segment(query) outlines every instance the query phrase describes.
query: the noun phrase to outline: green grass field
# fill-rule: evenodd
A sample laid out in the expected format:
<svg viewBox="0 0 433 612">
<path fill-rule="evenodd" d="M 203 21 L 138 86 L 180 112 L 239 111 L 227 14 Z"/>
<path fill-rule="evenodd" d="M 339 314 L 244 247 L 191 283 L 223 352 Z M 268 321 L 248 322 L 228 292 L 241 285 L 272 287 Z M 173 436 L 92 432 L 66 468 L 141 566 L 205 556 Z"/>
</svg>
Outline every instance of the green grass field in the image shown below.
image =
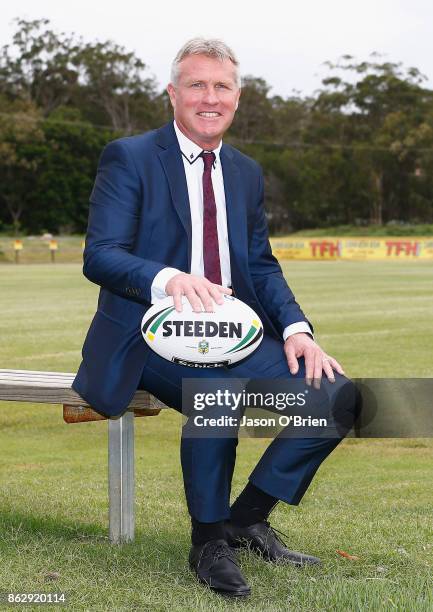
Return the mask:
<svg viewBox="0 0 433 612">
<path fill-rule="evenodd" d="M 168 409 L 156 417 L 136 419 L 136 541 L 116 548 L 107 541 L 107 422 L 65 425 L 58 406 L 0 403 L 0 591 L 31 592 L 67 592 L 71 610 L 221 611 L 234 609 L 284 611 L 433 610 L 433 441 L 429 439 L 347 440 L 326 460 L 298 509 L 280 504 L 272 515 L 272 523 L 286 534 L 290 546 L 322 557 L 323 567 L 300 569 L 284 566 L 273 567 L 244 552 L 239 558 L 254 593 L 248 601 L 228 602 L 198 585 L 186 566 L 189 547 L 189 523 L 184 499 L 179 458 L 180 417 Z M 283 265 L 287 277 L 306 313 L 315 324 L 318 341 L 343 364 L 349 377 L 433 376 L 433 265 L 408 262 L 294 262 Z M 0 368 L 75 371 L 79 363 L 82 342 L 96 305 L 97 289 L 83 278 L 78 264 L 0 266 Z M 249 473 L 269 440 L 241 439 L 232 494 L 239 493 Z M 356 562 L 345 559 L 335 553 L 338 548 L 360 557 Z M 57 571 L 60 577 L 50 581 L 48 573 Z"/>
</svg>

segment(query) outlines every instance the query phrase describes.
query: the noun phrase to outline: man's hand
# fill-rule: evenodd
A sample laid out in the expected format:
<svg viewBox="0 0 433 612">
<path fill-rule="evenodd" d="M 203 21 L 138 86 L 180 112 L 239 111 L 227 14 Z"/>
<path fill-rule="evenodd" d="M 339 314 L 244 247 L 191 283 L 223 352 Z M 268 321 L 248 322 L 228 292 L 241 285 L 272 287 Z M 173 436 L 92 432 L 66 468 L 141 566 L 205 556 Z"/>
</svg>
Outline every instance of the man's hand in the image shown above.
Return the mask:
<svg viewBox="0 0 433 612">
<path fill-rule="evenodd" d="M 232 290 L 213 283 L 203 277 L 193 275 L 185 273 L 179 273 L 171 278 L 168 282 L 165 288 L 166 294 L 173 296 L 174 305 L 177 312 L 182 312 L 182 296 L 185 295 L 190 303 L 194 312 L 202 312 L 204 307 L 206 312 L 212 312 L 214 308 L 213 302 L 221 305 L 223 302 L 222 294 L 231 294 Z"/>
<path fill-rule="evenodd" d="M 291 374 L 295 375 L 299 370 L 298 358 L 303 356 L 305 361 L 306 381 L 309 386 L 313 380 L 315 388 L 320 388 L 320 383 L 322 376 L 322 370 L 325 374 L 330 382 L 335 382 L 334 370 L 340 374 L 344 374 L 342 367 L 335 359 L 326 354 L 314 341 L 307 333 L 296 333 L 287 338 L 284 345 L 284 349 Z"/>
</svg>

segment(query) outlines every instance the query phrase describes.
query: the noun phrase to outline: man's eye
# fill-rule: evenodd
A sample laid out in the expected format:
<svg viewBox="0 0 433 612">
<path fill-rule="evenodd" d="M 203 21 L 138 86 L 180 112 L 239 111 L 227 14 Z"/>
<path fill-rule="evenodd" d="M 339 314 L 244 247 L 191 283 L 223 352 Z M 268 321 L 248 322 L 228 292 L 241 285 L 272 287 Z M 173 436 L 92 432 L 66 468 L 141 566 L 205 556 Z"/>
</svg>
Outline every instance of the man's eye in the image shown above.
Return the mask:
<svg viewBox="0 0 433 612">
<path fill-rule="evenodd" d="M 193 87 L 198 88 L 203 86 L 203 83 L 199 82 L 195 82 L 197 83 L 193 83 L 192 86 Z"/>
<path fill-rule="evenodd" d="M 216 85 L 217 88 L 228 89 L 227 85 L 224 84 L 224 83 L 220 83 Z"/>
</svg>

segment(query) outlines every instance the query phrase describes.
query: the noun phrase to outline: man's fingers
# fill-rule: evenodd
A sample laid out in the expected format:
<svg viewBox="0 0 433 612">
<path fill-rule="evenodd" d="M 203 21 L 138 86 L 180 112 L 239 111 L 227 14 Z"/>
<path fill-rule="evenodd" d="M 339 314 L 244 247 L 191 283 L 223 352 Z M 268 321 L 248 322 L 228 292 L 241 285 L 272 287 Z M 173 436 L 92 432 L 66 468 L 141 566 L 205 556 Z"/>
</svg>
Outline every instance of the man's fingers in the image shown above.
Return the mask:
<svg viewBox="0 0 433 612">
<path fill-rule="evenodd" d="M 214 310 L 214 306 L 210 287 L 209 288 L 204 285 L 198 285 L 194 288 L 201 301 L 206 312 L 211 312 Z"/>
<path fill-rule="evenodd" d="M 313 382 L 315 388 L 320 389 L 323 372 L 330 382 L 335 382 L 335 375 L 334 370 L 344 376 L 344 371 L 341 365 L 332 357 L 326 354 L 310 337 L 303 333 L 298 333 L 288 338 L 285 343 L 285 350 L 290 371 L 293 374 L 298 371 L 298 363 L 297 358 L 303 356 L 305 364 L 305 377 L 306 383 L 309 387 Z"/>
<path fill-rule="evenodd" d="M 331 375 L 335 382 L 334 370 L 338 372 L 339 374 L 344 375 L 345 373 L 342 367 L 337 360 L 330 356 L 325 355 L 323 359 L 323 368 L 327 376 L 329 379 Z"/>
<path fill-rule="evenodd" d="M 175 307 L 178 312 L 182 312 L 182 295 L 186 296 L 194 312 L 202 312 L 203 308 L 207 312 L 212 312 L 214 309 L 214 303 L 221 305 L 223 304 L 223 294 L 231 295 L 233 290 L 211 282 L 208 279 L 184 273 L 179 273 L 168 282 L 166 288 L 166 294 L 172 296 Z"/>
<path fill-rule="evenodd" d="M 182 293 L 180 288 L 174 291 L 172 295 L 175 308 L 177 312 L 182 312 Z"/>
<path fill-rule="evenodd" d="M 331 357 L 329 358 L 329 362 L 334 370 L 336 370 L 339 374 L 344 375 L 345 373 L 342 367 L 339 363 L 338 361 Z"/>
<path fill-rule="evenodd" d="M 189 286 L 185 291 L 185 295 L 190 303 L 192 308 L 194 312 L 201 312 L 202 310 L 202 303 L 197 294 L 195 289 L 191 286 Z"/>
<path fill-rule="evenodd" d="M 320 385 L 321 381 L 323 368 L 324 364 L 323 359 L 323 354 L 320 353 L 322 352 L 317 351 L 315 352 L 314 361 L 314 373 L 313 377 L 314 381 L 314 386 L 316 389 L 320 389 Z"/>
<path fill-rule="evenodd" d="M 299 368 L 298 360 L 297 360 L 294 346 L 292 344 L 288 344 L 286 356 L 290 372 L 293 375 L 297 373 Z"/>
<path fill-rule="evenodd" d="M 224 302 L 222 295 L 225 293 L 230 294 L 232 289 L 225 288 L 219 285 L 212 283 L 206 279 L 201 280 L 193 285 L 194 289 L 201 301 L 206 312 L 212 312 L 214 309 L 214 302 L 217 304 L 222 305 Z"/>
<path fill-rule="evenodd" d="M 335 378 L 333 369 L 331 363 L 331 359 L 329 358 L 323 358 L 323 370 L 325 373 L 330 382 L 335 382 Z"/>
<path fill-rule="evenodd" d="M 223 296 L 222 298 L 224 292 L 223 291 L 224 288 L 214 284 L 212 284 L 209 289 L 209 293 L 210 293 L 213 299 L 217 304 L 222 305 L 224 301 Z"/>
<path fill-rule="evenodd" d="M 334 370 L 338 372 L 339 374 L 344 375 L 345 373 L 342 367 L 337 360 L 329 356 L 325 355 L 323 359 L 323 369 L 327 377 L 331 382 L 335 382 Z"/>
<path fill-rule="evenodd" d="M 307 385 L 311 385 L 314 376 L 315 360 L 315 356 L 314 351 L 306 350 L 304 353 L 306 380 Z"/>
<path fill-rule="evenodd" d="M 217 304 L 221 305 L 224 303 L 223 294 L 230 295 L 232 294 L 232 289 L 230 288 L 223 287 L 223 286 L 211 283 L 210 285 L 209 292 L 211 293 L 212 297 Z"/>
<path fill-rule="evenodd" d="M 219 291 L 225 294 L 231 295 L 232 294 L 232 290 L 231 288 L 227 288 L 220 285 L 215 285 L 217 286 Z"/>
</svg>

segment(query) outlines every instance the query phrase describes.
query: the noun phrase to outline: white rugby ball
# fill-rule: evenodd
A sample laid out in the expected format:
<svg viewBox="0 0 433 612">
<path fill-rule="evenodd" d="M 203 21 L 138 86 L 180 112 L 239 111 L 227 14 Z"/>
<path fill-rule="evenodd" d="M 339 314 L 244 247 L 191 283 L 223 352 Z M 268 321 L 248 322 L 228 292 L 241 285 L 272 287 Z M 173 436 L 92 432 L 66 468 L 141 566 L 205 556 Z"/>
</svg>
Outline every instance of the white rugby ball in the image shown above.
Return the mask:
<svg viewBox="0 0 433 612">
<path fill-rule="evenodd" d="M 198 368 L 208 368 L 223 367 L 237 362 L 251 354 L 259 345 L 263 336 L 263 326 L 258 316 L 248 305 L 236 298 L 223 294 L 224 301 L 222 305 L 214 304 L 214 312 L 194 312 L 185 296 L 182 300 L 182 312 L 176 312 L 171 296 L 160 300 L 147 311 L 142 319 L 141 328 L 144 339 L 151 349 L 167 360 L 183 365 Z"/>
</svg>

